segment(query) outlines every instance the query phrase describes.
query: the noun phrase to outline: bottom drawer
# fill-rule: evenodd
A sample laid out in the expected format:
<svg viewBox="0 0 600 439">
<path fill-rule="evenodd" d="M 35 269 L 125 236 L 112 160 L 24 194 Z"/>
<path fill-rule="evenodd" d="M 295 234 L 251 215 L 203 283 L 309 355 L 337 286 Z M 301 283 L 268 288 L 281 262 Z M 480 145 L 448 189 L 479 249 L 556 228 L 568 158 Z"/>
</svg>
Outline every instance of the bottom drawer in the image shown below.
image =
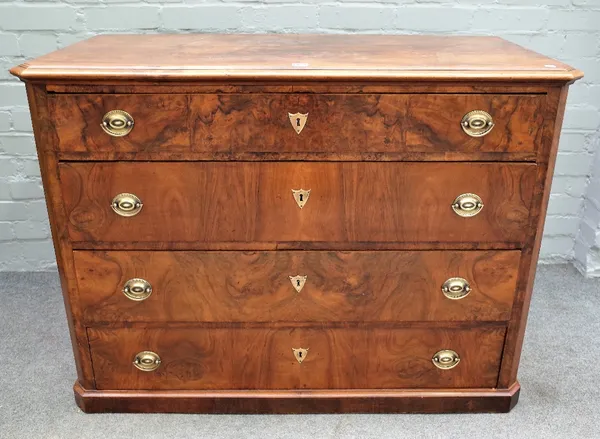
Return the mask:
<svg viewBox="0 0 600 439">
<path fill-rule="evenodd" d="M 364 389 L 425 388 L 491 388 L 496 386 L 505 331 L 505 327 L 495 326 L 468 329 L 364 328 L 231 328 L 107 329 L 89 328 L 88 332 L 97 388 L 101 389 L 191 389 Z M 441 350 L 454 350 L 460 359 L 455 367 L 443 369 L 436 366 L 431 358 Z M 155 370 L 140 370 L 134 362 L 137 353 L 148 351 L 159 355 L 160 363 Z M 153 358 L 151 354 L 146 357 L 150 364 Z"/>
</svg>

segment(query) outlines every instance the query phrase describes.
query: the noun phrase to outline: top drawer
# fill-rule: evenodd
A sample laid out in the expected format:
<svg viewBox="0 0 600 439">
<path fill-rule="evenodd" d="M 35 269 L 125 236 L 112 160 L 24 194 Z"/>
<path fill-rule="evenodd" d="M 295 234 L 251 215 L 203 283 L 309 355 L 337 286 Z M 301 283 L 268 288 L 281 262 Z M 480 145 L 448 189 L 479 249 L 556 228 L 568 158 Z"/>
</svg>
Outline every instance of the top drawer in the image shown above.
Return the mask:
<svg viewBox="0 0 600 439">
<path fill-rule="evenodd" d="M 50 99 L 50 109 L 56 129 L 57 149 L 71 159 L 204 159 L 215 160 L 237 158 L 247 160 L 280 158 L 319 160 L 329 157 L 336 160 L 424 159 L 441 160 L 534 160 L 537 142 L 542 133 L 544 95 L 438 94 L 247 94 L 177 94 L 53 95 Z M 122 137 L 109 134 L 102 128 L 103 116 L 113 110 L 123 110 L 132 117 L 131 131 Z M 464 116 L 474 110 L 483 110 L 492 117 L 493 129 L 483 136 L 470 136 L 463 127 Z M 470 119 L 473 126 L 483 120 Z M 117 118 L 116 124 L 126 122 Z"/>
</svg>

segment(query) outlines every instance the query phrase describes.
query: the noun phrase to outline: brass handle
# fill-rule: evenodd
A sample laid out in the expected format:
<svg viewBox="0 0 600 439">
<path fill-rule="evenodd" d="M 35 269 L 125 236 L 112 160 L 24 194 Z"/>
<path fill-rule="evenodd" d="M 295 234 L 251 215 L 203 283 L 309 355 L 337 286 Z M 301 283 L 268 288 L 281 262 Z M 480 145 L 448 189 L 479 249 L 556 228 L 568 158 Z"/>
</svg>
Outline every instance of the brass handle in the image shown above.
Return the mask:
<svg viewBox="0 0 600 439">
<path fill-rule="evenodd" d="M 108 134 L 115 137 L 123 137 L 130 133 L 134 125 L 134 119 L 130 114 L 122 110 L 112 110 L 105 114 L 103 117 L 101 125 L 102 129 Z"/>
<path fill-rule="evenodd" d="M 160 366 L 161 362 L 159 355 L 151 351 L 143 351 L 136 354 L 133 363 L 135 367 L 142 371 L 148 372 L 156 370 Z"/>
<path fill-rule="evenodd" d="M 142 210 L 143 204 L 139 198 L 136 195 L 128 193 L 122 193 L 115 196 L 112 201 L 111 204 L 112 209 L 119 215 L 125 217 L 131 217 L 136 215 Z"/>
<path fill-rule="evenodd" d="M 461 121 L 461 126 L 465 133 L 472 137 L 482 137 L 489 133 L 494 128 L 494 122 L 492 116 L 488 113 L 482 110 L 473 110 L 464 115 Z"/>
<path fill-rule="evenodd" d="M 130 299 L 136 301 L 142 301 L 148 298 L 152 293 L 152 288 L 151 284 L 147 281 L 143 279 L 139 278 L 134 278 L 128 280 L 124 285 L 122 291 L 125 296 Z"/>
<path fill-rule="evenodd" d="M 446 280 L 442 286 L 442 291 L 444 295 L 448 298 L 453 300 L 457 300 L 461 299 L 465 297 L 470 293 L 471 289 L 470 285 L 466 279 L 458 277 L 454 277 Z"/>
<path fill-rule="evenodd" d="M 465 193 L 460 195 L 454 200 L 452 204 L 452 208 L 456 214 L 462 217 L 471 217 L 476 215 L 480 213 L 484 206 L 482 199 L 478 195 L 470 193 Z"/>
<path fill-rule="evenodd" d="M 459 364 L 460 360 L 459 356 L 456 352 L 452 350 L 447 349 L 445 350 L 441 350 L 437 352 L 433 355 L 432 360 L 433 364 L 440 369 L 445 370 L 451 369 L 455 367 Z"/>
</svg>

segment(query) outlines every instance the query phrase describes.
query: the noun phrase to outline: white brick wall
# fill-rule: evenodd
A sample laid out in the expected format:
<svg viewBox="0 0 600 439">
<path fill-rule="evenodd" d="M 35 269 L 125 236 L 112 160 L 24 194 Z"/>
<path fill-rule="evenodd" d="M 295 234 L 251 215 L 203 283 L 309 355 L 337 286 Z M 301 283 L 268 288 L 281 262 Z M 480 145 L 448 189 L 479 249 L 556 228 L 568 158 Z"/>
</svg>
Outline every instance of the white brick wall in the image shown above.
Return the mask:
<svg viewBox="0 0 600 439">
<path fill-rule="evenodd" d="M 0 270 L 44 270 L 54 265 L 54 259 L 36 159 L 24 87 L 6 71 L 25 60 L 100 33 L 159 32 L 240 32 L 413 33 L 499 35 L 534 50 L 569 63 L 585 71 L 586 77 L 571 88 L 541 254 L 543 262 L 573 260 L 576 236 L 578 265 L 585 270 L 594 265 L 600 271 L 600 153 L 593 168 L 594 156 L 599 147 L 600 105 L 600 0 L 380 0 L 376 1 L 360 0 L 319 1 L 315 0 L 169 0 L 165 1 L 107 0 L 0 0 Z"/>
<path fill-rule="evenodd" d="M 592 175 L 587 188 L 587 194 L 584 204 L 583 216 L 580 224 L 579 231 L 575 243 L 575 265 L 585 274 L 589 276 L 596 276 L 600 277 L 600 153 L 597 153 L 592 168 Z M 596 136 L 595 143 L 596 149 L 600 149 L 600 139 Z"/>
</svg>

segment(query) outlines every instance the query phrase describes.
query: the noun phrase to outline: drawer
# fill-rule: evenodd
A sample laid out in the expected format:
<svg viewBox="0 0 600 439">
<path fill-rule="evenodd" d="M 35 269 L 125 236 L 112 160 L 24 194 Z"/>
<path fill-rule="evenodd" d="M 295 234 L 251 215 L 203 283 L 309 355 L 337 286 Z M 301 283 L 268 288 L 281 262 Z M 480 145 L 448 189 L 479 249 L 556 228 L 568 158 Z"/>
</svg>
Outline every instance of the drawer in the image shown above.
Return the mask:
<svg viewBox="0 0 600 439">
<path fill-rule="evenodd" d="M 496 386 L 505 331 L 504 327 L 485 327 L 469 329 L 417 329 L 409 328 L 393 329 L 371 328 L 366 329 L 256 328 L 213 328 L 127 329 L 89 328 L 88 333 L 96 385 L 99 390 L 154 389 L 176 390 L 191 389 L 221 390 L 226 389 L 350 389 L 439 388 L 491 388 Z M 458 355 L 458 364 L 454 364 L 455 356 L 449 352 L 439 355 L 447 359 L 442 365 L 455 365 L 450 369 L 440 369 L 431 361 L 437 352 L 451 349 Z M 139 357 L 140 366 L 149 369 L 158 365 L 156 370 L 141 370 L 133 363 L 140 352 L 150 353 Z"/>
<path fill-rule="evenodd" d="M 495 242 L 522 243 L 527 233 L 529 212 L 536 171 L 535 164 L 461 163 L 342 162 L 315 163 L 311 162 L 123 162 L 98 163 L 71 162 L 59 164 L 59 174 L 71 240 L 78 242 L 160 242 L 164 243 L 179 242 L 368 242 Z M 458 196 L 470 193 L 478 194 L 484 207 L 476 216 L 462 217 L 451 208 Z M 128 197 L 115 199 L 121 193 L 135 194 L 141 202 L 141 210 L 134 216 L 122 216 L 111 209 L 112 202 L 127 204 Z M 127 215 L 135 213 L 135 209 L 120 212 Z"/>
<path fill-rule="evenodd" d="M 74 259 L 78 285 L 78 298 L 84 321 L 90 324 L 104 322 L 372 322 L 485 320 L 505 321 L 509 319 L 515 291 L 520 252 L 466 251 L 415 251 L 411 252 L 383 251 L 336 252 L 326 251 L 207 252 L 127 251 L 74 251 Z"/>
<path fill-rule="evenodd" d="M 499 153 L 498 158 L 507 153 L 520 153 L 533 160 L 542 132 L 544 95 L 439 94 L 263 94 L 242 94 L 84 95 L 57 94 L 49 98 L 51 114 L 55 124 L 58 151 L 87 154 L 102 153 L 138 153 L 141 159 L 166 153 L 185 159 L 184 153 L 204 153 L 226 158 L 242 153 L 279 153 L 345 154 L 355 157 L 361 154 L 388 153 Z M 483 110 L 492 117 L 494 127 L 486 136 L 478 137 L 469 136 L 461 126 L 462 117 L 474 110 Z M 125 136 L 117 137 L 107 134 L 101 127 L 105 114 L 113 110 L 123 110 L 133 118 L 133 129 Z M 299 135 L 296 128 L 303 128 Z"/>
</svg>

